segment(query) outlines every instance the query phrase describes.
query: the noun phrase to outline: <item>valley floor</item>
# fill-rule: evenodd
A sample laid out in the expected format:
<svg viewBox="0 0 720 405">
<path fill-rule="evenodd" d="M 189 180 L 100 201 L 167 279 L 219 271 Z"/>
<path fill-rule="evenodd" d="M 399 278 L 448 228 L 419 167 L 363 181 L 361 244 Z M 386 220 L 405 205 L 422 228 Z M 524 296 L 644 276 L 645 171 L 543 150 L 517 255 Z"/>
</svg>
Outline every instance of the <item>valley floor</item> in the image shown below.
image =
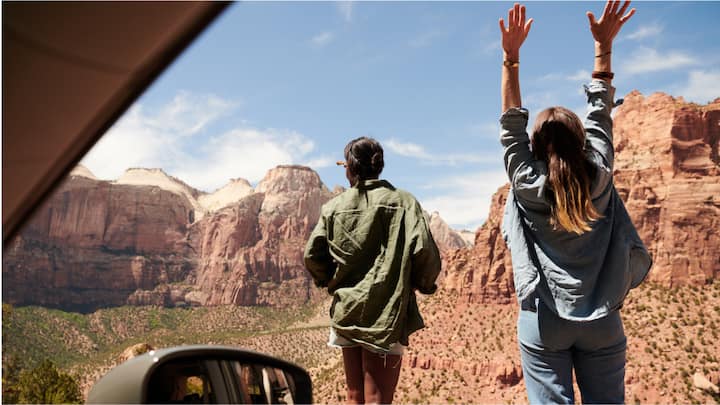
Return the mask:
<svg viewBox="0 0 720 405">
<path fill-rule="evenodd" d="M 326 346 L 329 321 L 327 317 L 329 300 L 319 304 L 290 309 L 231 307 L 170 309 L 152 307 L 126 307 L 100 310 L 88 316 L 36 307 L 13 308 L 3 305 L 3 362 L 9 357 L 26 359 L 28 368 L 47 357 L 63 368 L 80 376 L 85 394 L 96 380 L 114 365 L 125 348 L 141 342 L 157 347 L 196 343 L 234 345 L 280 357 L 305 367 L 312 375 L 316 403 L 339 403 L 345 400 L 344 376 L 340 351 Z M 483 305 L 463 303 L 455 296 L 441 294 L 420 299 L 421 311 L 428 327 L 413 336 L 405 356 L 395 400 L 399 403 L 526 403 L 515 332 L 517 314 L 516 305 Z M 720 324 L 720 282 L 702 287 L 678 287 L 670 289 L 647 283 L 631 292 L 622 311 L 628 342 L 626 381 L 626 402 L 631 403 L 719 403 L 720 396 L 696 388 L 694 381 L 701 375 L 718 385 L 720 378 L 720 348 L 717 344 Z"/>
</svg>

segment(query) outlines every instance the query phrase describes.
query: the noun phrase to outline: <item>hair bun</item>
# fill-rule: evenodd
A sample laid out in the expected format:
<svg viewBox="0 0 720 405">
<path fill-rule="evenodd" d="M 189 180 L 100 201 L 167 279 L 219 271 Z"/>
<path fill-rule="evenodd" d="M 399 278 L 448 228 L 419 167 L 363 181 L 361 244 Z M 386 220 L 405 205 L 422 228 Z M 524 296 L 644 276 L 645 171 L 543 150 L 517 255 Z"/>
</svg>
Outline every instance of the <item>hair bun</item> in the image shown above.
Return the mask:
<svg viewBox="0 0 720 405">
<path fill-rule="evenodd" d="M 372 179 L 378 177 L 384 166 L 383 150 L 379 143 L 374 139 L 365 137 L 360 137 L 349 142 L 345 148 L 345 154 L 348 169 L 350 173 L 357 176 L 361 179 Z"/>
<path fill-rule="evenodd" d="M 372 168 L 376 171 L 382 170 L 382 169 L 384 165 L 384 160 L 383 151 L 381 150 L 376 152 L 372 155 L 371 162 L 371 164 Z"/>
</svg>

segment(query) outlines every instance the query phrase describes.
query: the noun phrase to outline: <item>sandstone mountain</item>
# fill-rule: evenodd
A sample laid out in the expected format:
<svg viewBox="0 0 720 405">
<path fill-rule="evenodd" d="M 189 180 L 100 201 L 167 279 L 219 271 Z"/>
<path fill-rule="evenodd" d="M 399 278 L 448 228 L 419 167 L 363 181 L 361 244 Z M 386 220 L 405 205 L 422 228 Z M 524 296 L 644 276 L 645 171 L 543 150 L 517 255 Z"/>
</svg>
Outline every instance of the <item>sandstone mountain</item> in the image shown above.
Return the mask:
<svg viewBox="0 0 720 405">
<path fill-rule="evenodd" d="M 617 189 L 625 201 L 634 223 L 653 256 L 654 266 L 649 278 L 665 285 L 687 284 L 702 285 L 720 276 L 720 159 L 718 153 L 720 138 L 720 98 L 705 106 L 692 104 L 658 93 L 645 98 L 636 91 L 626 96 L 625 103 L 617 112 L 615 129 L 617 156 L 615 165 Z"/>
<path fill-rule="evenodd" d="M 429 217 L 429 227 L 432 235 L 441 252 L 448 253 L 457 249 L 468 247 L 473 245 L 465 239 L 461 233 L 449 227 L 449 226 L 440 216 L 439 212 L 433 212 Z"/>
<path fill-rule="evenodd" d="M 87 310 L 103 306 L 122 305 L 135 290 L 151 290 L 161 283 L 173 283 L 185 279 L 194 265 L 186 247 L 181 243 L 188 231 L 193 215 L 193 207 L 185 196 L 151 186 L 126 185 L 96 180 L 82 176 L 71 176 L 27 225 L 20 235 L 3 251 L 3 302 L 17 304 L 33 304 L 77 310 Z"/>
<path fill-rule="evenodd" d="M 177 305 L 195 304 L 292 305 L 305 302 L 314 290 L 302 264 L 302 248 L 319 215 L 319 207 L 332 196 L 313 170 L 299 166 L 280 166 L 270 171 L 254 191 L 246 180 L 237 179 L 214 193 L 206 195 L 157 169 L 129 169 L 117 182 L 98 180 L 86 168 L 78 167 L 5 251 L 3 261 L 3 301 L 21 305 L 32 304 L 84 311 L 90 311 L 100 307 L 130 304 Z"/>
<path fill-rule="evenodd" d="M 622 197 L 634 223 L 651 254 L 654 262 L 649 278 L 668 286 L 683 284 L 702 285 L 720 276 L 720 161 L 717 145 L 720 141 L 720 98 L 705 106 L 683 102 L 683 98 L 676 98 L 660 93 L 645 97 L 636 90 L 628 95 L 614 115 L 614 141 L 616 150 L 614 172 L 615 186 Z M 474 248 L 455 251 L 445 263 L 447 271 L 444 288 L 459 295 L 463 301 L 476 302 L 509 303 L 515 300 L 510 256 L 500 232 L 503 211 L 509 185 L 504 185 L 493 196 L 488 221 L 476 232 L 476 242 Z"/>
<path fill-rule="evenodd" d="M 720 274 L 720 160 L 717 155 L 720 138 L 720 99 L 703 107 L 661 94 L 645 97 L 633 91 L 615 113 L 615 184 L 655 262 L 648 281 L 629 295 L 622 310 L 629 347 L 625 384 L 627 400 L 636 403 L 708 403 L 718 399 L 712 388 L 720 382 L 716 329 L 720 315 L 718 278 Z M 513 283 L 511 259 L 500 231 L 503 211 L 509 187 L 506 183 L 493 195 L 488 221 L 475 233 L 475 246 L 449 252 L 444 259 L 445 275 L 437 295 L 420 298 L 420 308 L 428 327 L 412 336 L 396 398 L 401 403 L 526 403 L 526 397 L 515 330 L 518 315 Z"/>
<path fill-rule="evenodd" d="M 292 305 L 308 301 L 314 288 L 302 261 L 304 245 L 319 217 L 321 205 L 332 196 L 320 180 L 319 176 L 311 169 L 299 166 L 281 166 L 270 171 L 259 183 L 255 193 L 244 198 L 237 204 L 225 208 L 195 224 L 188 235 L 188 242 L 200 258 L 197 266 L 195 284 L 201 292 L 195 297 L 199 304 L 272 305 Z"/>
<path fill-rule="evenodd" d="M 117 182 L 98 180 L 86 169 L 78 166 L 61 188 L 15 241 L 5 249 L 3 263 L 3 292 L 6 303 L 33 304 L 80 310 L 126 304 L 189 305 L 291 305 L 317 294 L 301 264 L 302 245 L 316 222 L 320 206 L 342 188 L 329 192 L 314 171 L 301 166 L 282 166 L 270 171 L 254 190 L 246 180 L 236 179 L 213 193 L 203 193 L 157 169 L 129 169 Z M 615 113 L 615 183 L 655 261 L 650 278 L 669 286 L 680 284 L 701 284 L 718 277 L 720 242 L 720 160 L 718 156 L 720 100 L 703 107 L 661 94 L 645 97 L 633 91 Z M 500 223 L 508 186 L 503 187 L 493 197 L 489 219 L 476 233 L 473 248 L 435 214 L 430 216 L 430 227 L 444 255 L 443 289 L 459 294 L 467 302 L 508 303 L 514 301 L 510 258 L 500 234 Z"/>
<path fill-rule="evenodd" d="M 129 168 L 117 181 L 100 181 L 86 168 L 78 166 L 22 233 L 3 253 L 3 292 L 5 302 L 16 304 L 34 304 L 88 312 L 100 307 L 124 305 L 264 305 L 287 306 L 298 305 L 323 294 L 314 287 L 303 265 L 302 255 L 306 240 L 319 218 L 320 206 L 343 189 L 328 191 L 315 171 L 303 166 L 280 166 L 269 171 L 254 189 L 245 179 L 234 179 L 214 193 L 204 193 L 167 174 L 160 169 Z M 429 222 L 443 253 L 468 245 L 434 213 Z"/>
<path fill-rule="evenodd" d="M 209 211 L 215 211 L 241 199 L 248 195 L 252 194 L 254 191 L 250 183 L 247 180 L 240 178 L 230 180 L 230 183 L 210 194 L 203 194 L 198 197 L 198 203 Z"/>
</svg>

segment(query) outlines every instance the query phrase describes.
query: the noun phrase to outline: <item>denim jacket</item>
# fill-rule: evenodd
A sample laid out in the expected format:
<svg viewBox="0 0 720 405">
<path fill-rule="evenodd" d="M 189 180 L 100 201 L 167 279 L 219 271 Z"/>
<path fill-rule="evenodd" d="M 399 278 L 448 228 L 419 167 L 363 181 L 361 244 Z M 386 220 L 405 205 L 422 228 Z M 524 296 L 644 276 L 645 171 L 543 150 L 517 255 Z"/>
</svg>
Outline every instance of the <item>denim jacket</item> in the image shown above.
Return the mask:
<svg viewBox="0 0 720 405">
<path fill-rule="evenodd" d="M 425 326 L 417 305 L 414 289 L 426 294 L 433 294 L 437 288 L 435 282 L 441 268 L 439 251 L 431 235 L 420 205 L 410 193 L 396 189 L 386 180 L 364 180 L 326 203 L 322 208 L 321 216 L 306 245 L 304 257 L 306 267 L 319 287 L 326 287 L 334 297 L 331 308 L 332 327 L 345 338 L 387 352 L 391 345 L 398 342 L 408 346 L 408 335 Z"/>
<path fill-rule="evenodd" d="M 585 89 L 588 101 L 585 123 L 586 137 L 585 152 L 588 160 L 594 165 L 596 173 L 591 186 L 592 202 L 602 218 L 591 224 L 592 230 L 581 235 L 553 229 L 549 221 L 550 207 L 546 193 L 547 163 L 533 158 L 527 133 L 528 111 L 522 108 L 511 108 L 501 116 L 501 143 L 504 148 L 504 161 L 511 185 L 505 209 L 502 227 L 503 236 L 511 252 L 516 293 L 523 308 L 532 308 L 537 297 L 561 318 L 576 321 L 589 321 L 603 317 L 620 308 L 629 290 L 639 285 L 649 272 L 652 260 L 638 234 L 613 183 L 613 168 L 612 119 L 610 115 L 615 88 L 600 80 L 593 80 Z"/>
</svg>

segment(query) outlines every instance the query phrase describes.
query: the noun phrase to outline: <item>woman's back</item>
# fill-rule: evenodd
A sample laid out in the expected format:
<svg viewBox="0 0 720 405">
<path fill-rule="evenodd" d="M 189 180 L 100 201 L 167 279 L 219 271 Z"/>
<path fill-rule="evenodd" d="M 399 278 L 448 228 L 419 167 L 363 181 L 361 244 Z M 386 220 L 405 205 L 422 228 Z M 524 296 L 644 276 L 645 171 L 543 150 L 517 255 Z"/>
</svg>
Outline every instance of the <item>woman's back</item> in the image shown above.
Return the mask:
<svg viewBox="0 0 720 405">
<path fill-rule="evenodd" d="M 318 286 L 327 288 L 333 299 L 330 310 L 331 326 L 328 345 L 343 349 L 343 360 L 350 403 L 391 403 L 399 376 L 402 352 L 409 343 L 409 335 L 424 327 L 415 296 L 415 290 L 425 294 L 433 294 L 437 288 L 435 282 L 441 269 L 440 256 L 419 203 L 410 193 L 395 188 L 388 181 L 378 179 L 384 165 L 382 146 L 374 139 L 361 137 L 349 142 L 345 149 L 345 161 L 337 162 L 346 168 L 346 176 L 350 183 L 350 188 L 323 205 L 319 220 L 306 245 L 304 256 L 306 267 Z"/>
<path fill-rule="evenodd" d="M 594 80 L 586 89 L 588 108 L 584 125 L 585 133 L 584 156 L 593 168 L 589 192 L 592 204 L 600 216 L 589 224 L 589 230 L 580 233 L 561 230 L 551 218 L 554 194 L 548 180 L 548 162 L 537 158 L 529 146 L 530 142 L 527 130 L 528 111 L 524 109 L 511 109 L 501 116 L 501 142 L 504 148 L 505 163 L 511 185 L 503 223 L 503 235 L 511 251 L 516 289 L 520 301 L 528 305 L 539 296 L 548 307 L 564 319 L 586 321 L 601 318 L 620 307 L 627 292 L 642 281 L 649 270 L 651 261 L 612 182 L 613 153 L 611 112 L 614 88 L 601 80 Z"/>
</svg>

